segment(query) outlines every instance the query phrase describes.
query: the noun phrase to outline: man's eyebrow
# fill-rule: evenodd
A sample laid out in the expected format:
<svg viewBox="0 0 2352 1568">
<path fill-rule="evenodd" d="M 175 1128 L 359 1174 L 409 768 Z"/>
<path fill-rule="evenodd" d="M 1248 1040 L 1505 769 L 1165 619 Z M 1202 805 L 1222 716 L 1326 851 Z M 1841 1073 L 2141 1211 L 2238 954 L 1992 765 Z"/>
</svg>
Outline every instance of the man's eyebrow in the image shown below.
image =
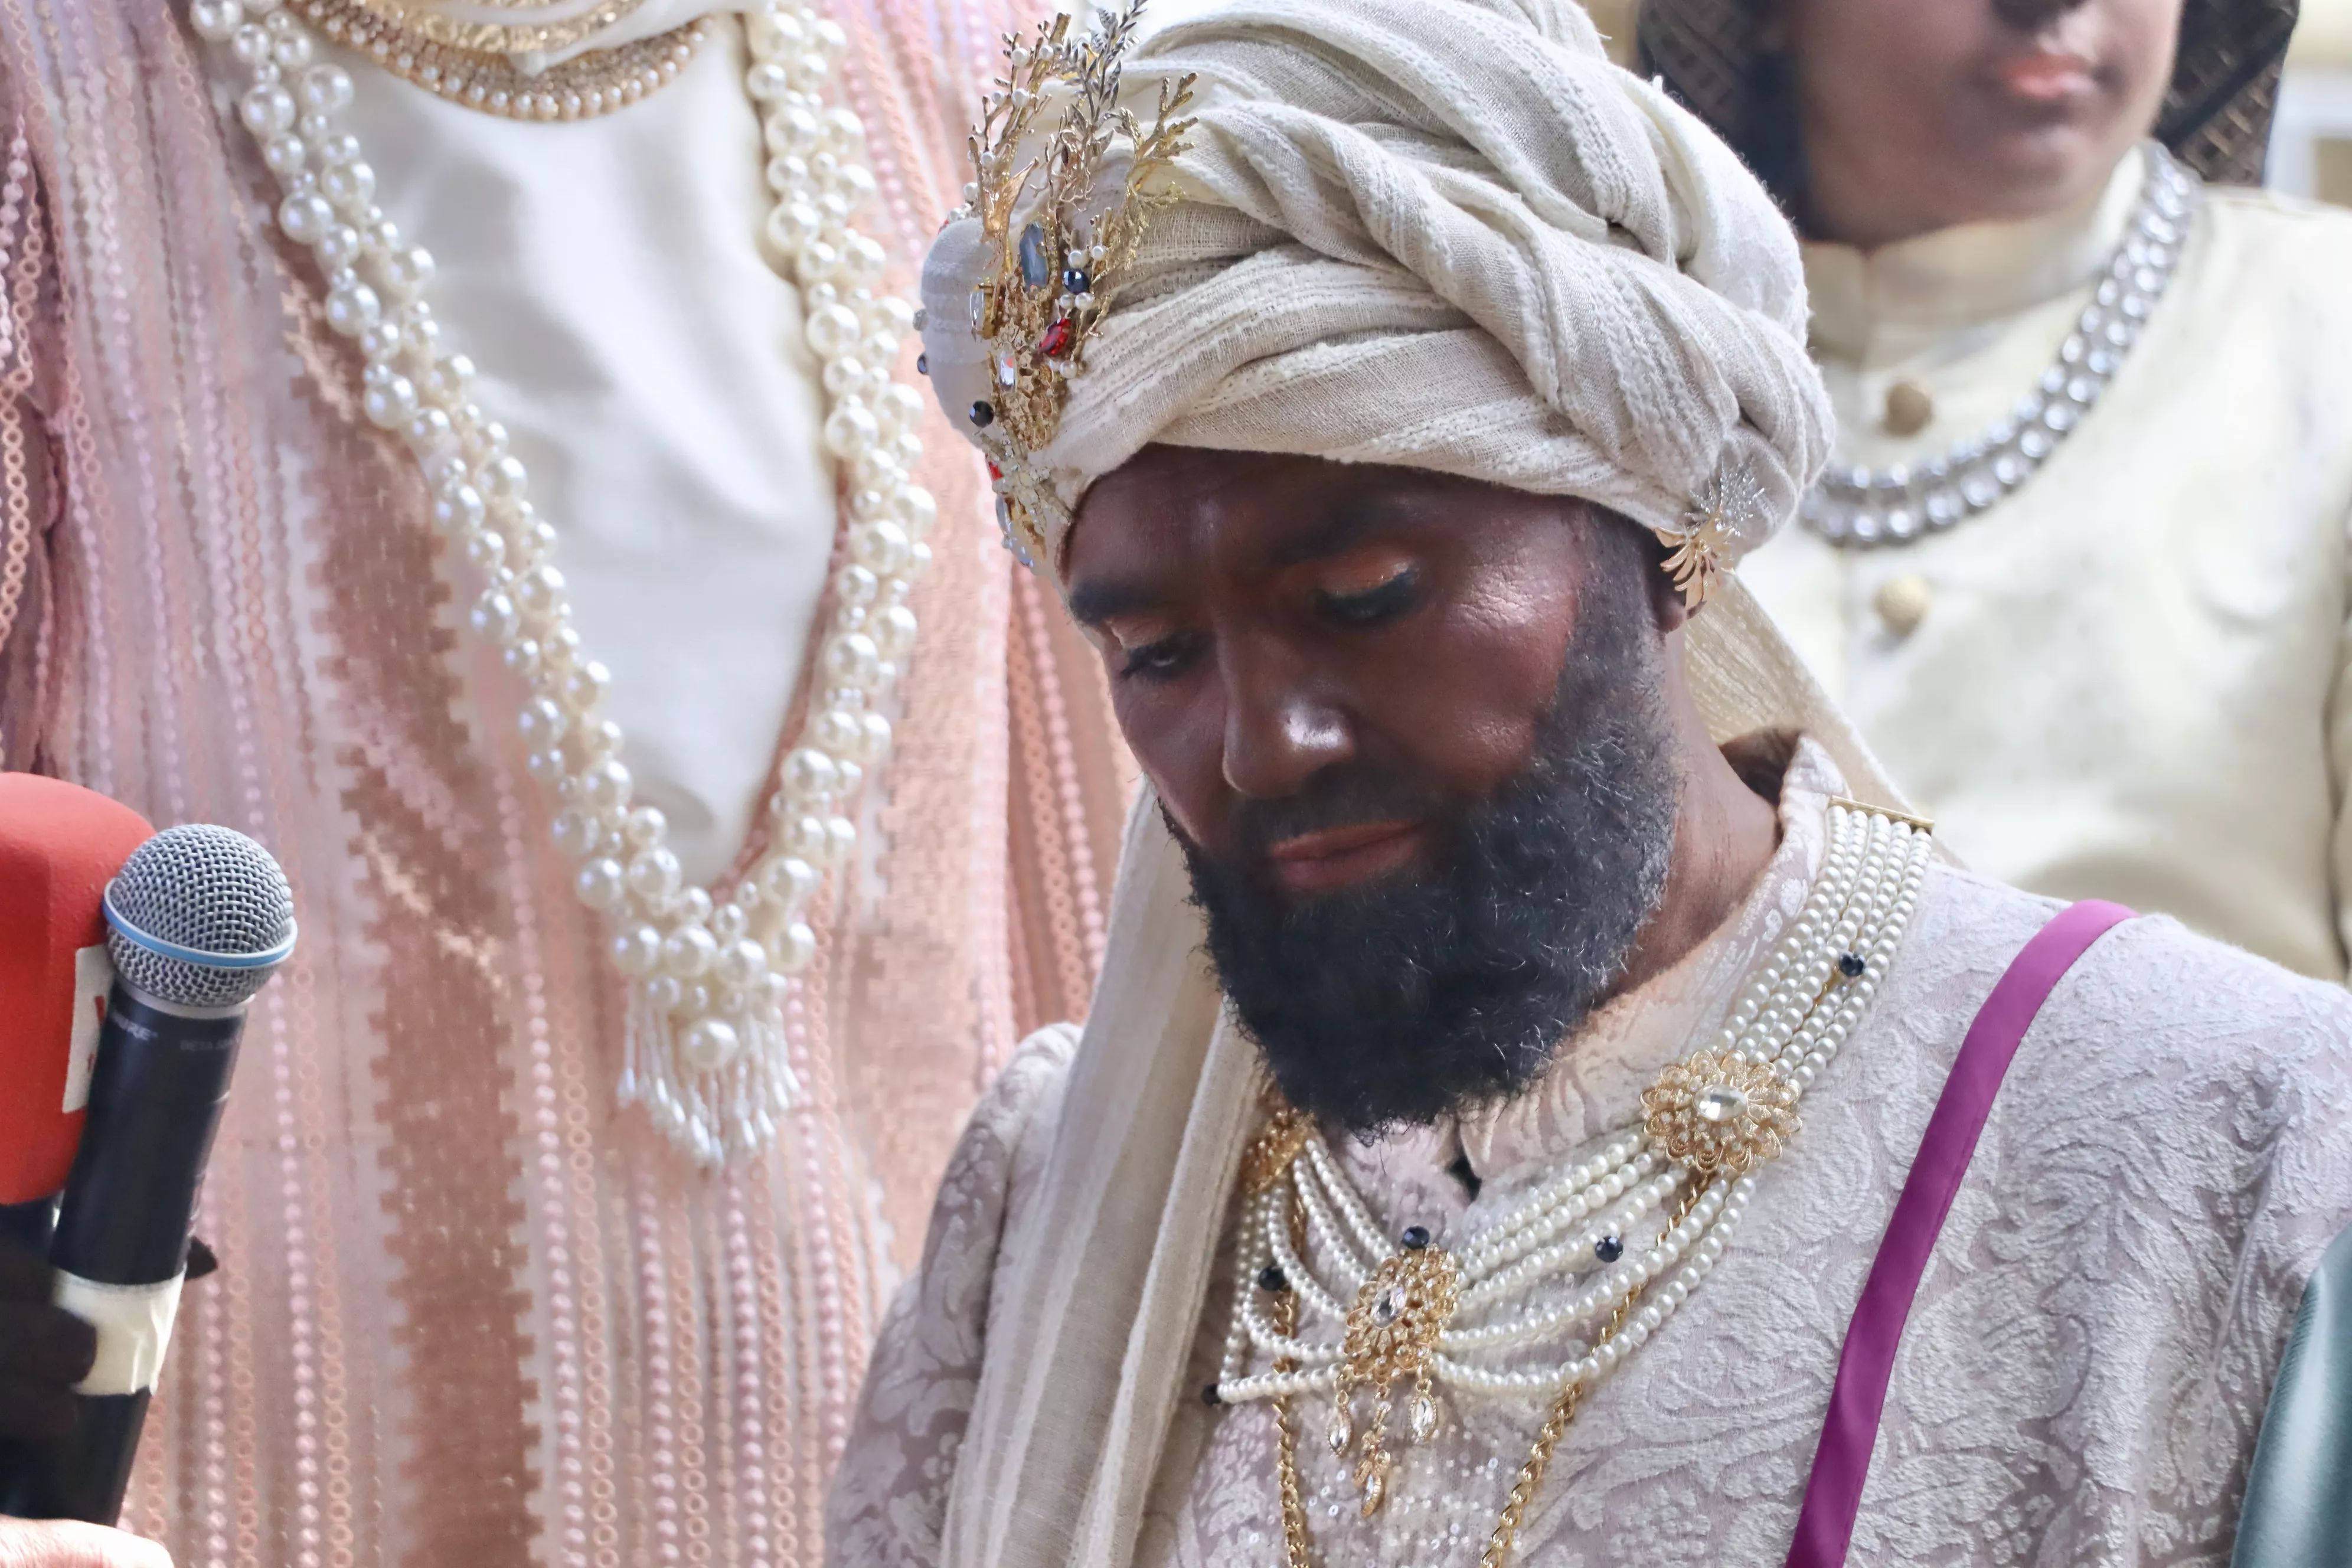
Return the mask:
<svg viewBox="0 0 2352 1568">
<path fill-rule="evenodd" d="M 1081 625 L 1098 626 L 1111 619 L 1164 608 L 1166 595 L 1142 584 L 1134 581 L 1091 579 L 1074 584 L 1067 598 L 1067 611 Z"/>
<path fill-rule="evenodd" d="M 1278 570 L 1338 554 L 1361 542 L 1367 536 L 1410 525 L 1416 521 L 1415 509 L 1385 496 L 1364 496 L 1343 500 L 1306 531 L 1272 545 L 1268 552 L 1268 563 Z"/>
</svg>

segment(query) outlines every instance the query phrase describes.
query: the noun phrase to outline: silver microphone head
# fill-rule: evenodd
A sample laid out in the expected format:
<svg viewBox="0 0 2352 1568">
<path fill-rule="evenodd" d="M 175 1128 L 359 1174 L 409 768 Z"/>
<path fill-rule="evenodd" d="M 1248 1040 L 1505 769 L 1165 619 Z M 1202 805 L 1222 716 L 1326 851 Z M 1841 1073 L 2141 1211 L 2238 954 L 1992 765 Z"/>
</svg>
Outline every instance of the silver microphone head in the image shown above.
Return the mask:
<svg viewBox="0 0 2352 1568">
<path fill-rule="evenodd" d="M 290 888 L 278 863 L 257 842 L 234 830 L 212 825 L 188 825 L 162 831 L 133 852 L 104 893 L 110 952 L 119 976 L 133 989 L 169 1007 L 219 1008 L 238 1006 L 257 993 L 292 950 L 296 931 Z"/>
</svg>

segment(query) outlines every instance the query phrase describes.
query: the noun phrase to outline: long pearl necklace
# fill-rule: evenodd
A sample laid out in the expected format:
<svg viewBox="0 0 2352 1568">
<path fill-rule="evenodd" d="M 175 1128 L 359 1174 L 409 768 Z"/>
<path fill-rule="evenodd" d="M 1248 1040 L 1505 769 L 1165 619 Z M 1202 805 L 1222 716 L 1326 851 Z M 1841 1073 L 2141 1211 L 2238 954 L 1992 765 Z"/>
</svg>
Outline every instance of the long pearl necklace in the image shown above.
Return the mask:
<svg viewBox="0 0 2352 1568">
<path fill-rule="evenodd" d="M 2195 181 L 2159 144 L 2148 142 L 2145 187 L 2124 239 L 2052 365 L 2013 411 L 1979 437 L 1928 462 L 1878 470 L 1859 467 L 1832 470 L 1806 494 L 1799 513 L 1805 525 L 1832 545 L 1851 549 L 1905 544 L 1990 509 L 2022 485 L 2080 424 L 2119 369 L 2171 280 L 2186 236 L 2189 209 L 2199 190 Z"/>
<path fill-rule="evenodd" d="M 845 468 L 847 562 L 832 580 L 833 618 L 817 650 L 811 714 L 774 781 L 768 842 L 756 864 L 722 902 L 706 889 L 684 887 L 662 812 L 633 802 L 620 728 L 600 711 L 611 677 L 582 649 L 555 554 L 557 531 L 527 500 L 528 476 L 503 431 L 468 395 L 474 365 L 450 344 L 425 300 L 434 266 L 373 201 L 374 175 L 356 138 L 336 128 L 354 87 L 282 0 L 191 0 L 191 23 L 202 37 L 226 45 L 250 75 L 236 111 L 284 189 L 276 221 L 288 237 L 312 250 L 325 279 L 325 320 L 361 349 L 361 405 L 371 424 L 402 434 L 432 489 L 432 520 L 483 579 L 469 620 L 530 691 L 518 718 L 529 773 L 554 795 L 553 841 L 578 863 L 578 896 L 612 922 L 611 957 L 630 988 L 621 1100 L 643 1105 L 664 1132 L 699 1161 L 715 1163 L 764 1148 L 795 1093 L 782 1013 L 790 976 L 810 964 L 818 942 L 803 915 L 827 868 L 848 863 L 856 851 L 855 795 L 887 750 L 891 728 L 880 710 L 916 636 L 907 594 L 929 560 L 934 499 L 910 480 L 923 398 L 887 376 L 915 313 L 901 300 L 875 293 L 887 259 L 880 245 L 845 222 L 874 190 L 856 116 L 820 97 L 847 41 L 840 27 L 807 7 L 772 3 L 745 15 L 753 62 L 744 85 L 761 111 L 773 203 L 766 237 L 793 266 L 830 405 L 823 440 Z"/>
<path fill-rule="evenodd" d="M 1443 1428 L 1439 1387 L 1455 1400 L 1494 1397 L 1543 1402 L 1547 1412 L 1480 1563 L 1502 1568 L 1552 1452 L 1585 1394 L 1659 1332 L 1721 1258 L 1757 1188 L 1754 1172 L 1798 1131 L 1797 1105 L 1858 1024 L 1883 980 L 1914 907 L 1932 847 L 1923 824 L 1841 800 L 1828 806 L 1828 852 L 1804 908 L 1779 947 L 1749 980 L 1715 1044 L 1668 1068 L 1644 1095 L 1643 1121 L 1610 1135 L 1601 1152 L 1545 1183 L 1453 1251 L 1417 1224 L 1386 1237 L 1312 1121 L 1280 1106 L 1246 1154 L 1233 1314 L 1218 1381 L 1203 1393 L 1213 1406 L 1270 1399 L 1276 1405 L 1277 1472 L 1290 1568 L 1307 1568 L 1308 1547 L 1289 1401 L 1302 1394 L 1329 1399 L 1322 1436 L 1337 1459 L 1349 1461 L 1364 1517 L 1379 1512 L 1391 1491 L 1392 1395 L 1407 1389 L 1406 1431 L 1425 1445 Z M 1369 1419 L 1360 1426 L 1360 1394 L 1369 1394 Z"/>
</svg>

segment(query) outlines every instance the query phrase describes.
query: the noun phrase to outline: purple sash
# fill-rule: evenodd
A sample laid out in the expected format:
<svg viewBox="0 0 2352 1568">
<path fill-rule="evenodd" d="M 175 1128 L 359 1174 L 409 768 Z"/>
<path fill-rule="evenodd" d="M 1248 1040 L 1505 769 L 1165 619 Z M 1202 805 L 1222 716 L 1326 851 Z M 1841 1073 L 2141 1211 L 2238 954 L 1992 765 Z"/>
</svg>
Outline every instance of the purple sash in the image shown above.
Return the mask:
<svg viewBox="0 0 2352 1568">
<path fill-rule="evenodd" d="M 2020 1043 L 2057 982 L 2101 935 L 2134 913 L 2116 904 L 2088 900 L 2063 910 L 2027 943 L 1991 992 L 1966 1035 L 1892 1215 L 1848 1331 L 1786 1568 L 1842 1568 L 1847 1553 L 1897 1346 L 1921 1279 L 2001 1082 Z"/>
</svg>

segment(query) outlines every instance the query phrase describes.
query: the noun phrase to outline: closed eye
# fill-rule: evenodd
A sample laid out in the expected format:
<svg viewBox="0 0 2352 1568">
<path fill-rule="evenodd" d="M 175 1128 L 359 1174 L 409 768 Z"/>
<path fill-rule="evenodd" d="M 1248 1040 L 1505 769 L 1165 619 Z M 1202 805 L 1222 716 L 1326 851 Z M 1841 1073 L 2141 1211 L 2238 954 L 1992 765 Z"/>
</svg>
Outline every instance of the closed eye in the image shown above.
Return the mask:
<svg viewBox="0 0 2352 1568">
<path fill-rule="evenodd" d="M 1181 676 L 1198 657 L 1202 639 L 1194 633 L 1178 633 L 1125 649 L 1118 673 L 1121 678 L 1157 682 L 1171 681 Z"/>
<path fill-rule="evenodd" d="M 1419 605 L 1421 582 L 1418 571 L 1408 566 L 1371 587 L 1348 593 L 1323 591 L 1315 594 L 1314 604 L 1319 615 L 1345 628 L 1360 629 L 1378 626 L 1404 616 Z"/>
</svg>

